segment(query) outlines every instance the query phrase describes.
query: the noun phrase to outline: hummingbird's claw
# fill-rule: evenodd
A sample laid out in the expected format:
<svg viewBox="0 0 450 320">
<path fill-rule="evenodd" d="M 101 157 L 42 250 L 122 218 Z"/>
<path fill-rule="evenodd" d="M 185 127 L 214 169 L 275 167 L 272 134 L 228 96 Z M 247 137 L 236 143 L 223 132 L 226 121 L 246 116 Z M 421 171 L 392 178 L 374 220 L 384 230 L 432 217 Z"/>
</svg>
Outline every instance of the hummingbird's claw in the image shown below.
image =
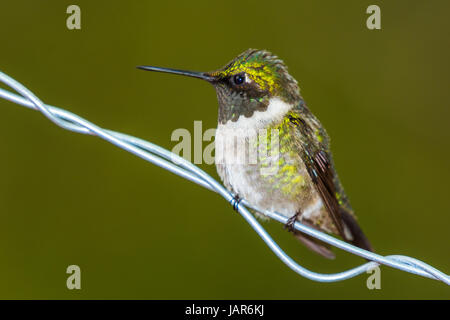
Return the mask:
<svg viewBox="0 0 450 320">
<path fill-rule="evenodd" d="M 231 201 L 230 202 L 232 206 L 235 211 L 238 211 L 238 207 L 239 203 L 243 200 L 238 196 L 240 195 L 235 195 Z"/>
<path fill-rule="evenodd" d="M 288 231 L 293 232 L 295 231 L 294 225 L 297 220 L 297 219 L 300 214 L 300 213 L 298 210 L 293 216 L 289 218 L 287 222 L 284 226 Z"/>
</svg>

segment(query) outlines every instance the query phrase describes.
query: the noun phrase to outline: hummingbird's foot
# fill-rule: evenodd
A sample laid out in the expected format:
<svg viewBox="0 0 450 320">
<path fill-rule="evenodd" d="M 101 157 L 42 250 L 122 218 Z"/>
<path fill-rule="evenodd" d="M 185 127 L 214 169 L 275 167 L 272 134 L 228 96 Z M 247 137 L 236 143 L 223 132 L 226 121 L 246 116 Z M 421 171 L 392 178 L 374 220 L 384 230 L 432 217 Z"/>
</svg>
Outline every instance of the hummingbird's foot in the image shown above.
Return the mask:
<svg viewBox="0 0 450 320">
<path fill-rule="evenodd" d="M 284 226 L 288 231 L 293 232 L 295 231 L 294 225 L 297 220 L 297 219 L 300 214 L 300 213 L 298 210 L 293 216 L 289 218 L 287 222 Z"/>
<path fill-rule="evenodd" d="M 239 203 L 243 200 L 238 196 L 240 195 L 235 195 L 231 201 L 230 202 L 232 206 L 235 211 L 238 211 L 238 207 Z"/>
</svg>

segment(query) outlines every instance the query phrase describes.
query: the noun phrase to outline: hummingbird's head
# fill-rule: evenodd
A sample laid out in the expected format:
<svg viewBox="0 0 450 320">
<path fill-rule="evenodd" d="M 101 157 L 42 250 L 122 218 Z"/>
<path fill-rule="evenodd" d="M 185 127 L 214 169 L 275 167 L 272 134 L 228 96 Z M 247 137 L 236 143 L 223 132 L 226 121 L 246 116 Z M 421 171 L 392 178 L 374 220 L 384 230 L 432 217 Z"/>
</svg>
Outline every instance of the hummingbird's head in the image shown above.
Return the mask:
<svg viewBox="0 0 450 320">
<path fill-rule="evenodd" d="M 286 104 L 293 105 L 297 104 L 301 98 L 297 81 L 289 74 L 285 65 L 278 57 L 265 50 L 248 49 L 219 70 L 211 72 L 195 72 L 155 67 L 144 66 L 138 67 L 145 70 L 174 73 L 203 79 L 209 82 L 215 87 L 219 103 L 219 122 L 224 123 L 231 121 L 236 122 L 241 116 L 249 118 L 256 112 L 263 112 L 267 110 L 272 99 L 278 98 Z"/>
<path fill-rule="evenodd" d="M 248 49 L 234 59 L 223 68 L 208 74 L 216 80 L 213 84 L 216 89 L 219 102 L 219 122 L 223 123 L 229 120 L 236 121 L 242 116 L 247 117 L 251 117 L 254 112 L 258 111 L 262 112 L 266 110 L 272 98 L 278 98 L 289 104 L 297 104 L 300 98 L 299 88 L 295 79 L 289 74 L 285 65 L 278 57 L 265 50 Z"/>
</svg>

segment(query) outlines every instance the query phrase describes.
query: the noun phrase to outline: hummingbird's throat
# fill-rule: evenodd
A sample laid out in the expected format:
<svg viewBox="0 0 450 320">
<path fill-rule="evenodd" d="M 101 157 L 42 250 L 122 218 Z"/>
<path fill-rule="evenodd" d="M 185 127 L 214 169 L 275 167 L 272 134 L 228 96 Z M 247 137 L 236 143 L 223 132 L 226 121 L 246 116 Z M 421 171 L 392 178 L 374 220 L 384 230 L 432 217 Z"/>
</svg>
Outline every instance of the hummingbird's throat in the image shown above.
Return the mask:
<svg viewBox="0 0 450 320">
<path fill-rule="evenodd" d="M 219 107 L 219 127 L 231 130 L 249 130 L 250 135 L 256 130 L 263 129 L 283 121 L 284 117 L 293 109 L 293 105 L 290 104 L 277 97 L 268 99 L 267 104 L 264 109 L 258 110 L 253 110 L 249 116 L 242 114 L 236 119 L 231 118 L 222 122 L 220 119 L 220 114 L 221 110 Z"/>
<path fill-rule="evenodd" d="M 251 97 L 245 92 L 238 92 L 230 90 L 227 86 L 215 85 L 219 105 L 218 122 L 223 124 L 229 121 L 235 122 L 242 117 L 249 118 L 253 116 L 255 112 L 263 112 L 268 109 L 270 97 L 269 96 Z"/>
</svg>

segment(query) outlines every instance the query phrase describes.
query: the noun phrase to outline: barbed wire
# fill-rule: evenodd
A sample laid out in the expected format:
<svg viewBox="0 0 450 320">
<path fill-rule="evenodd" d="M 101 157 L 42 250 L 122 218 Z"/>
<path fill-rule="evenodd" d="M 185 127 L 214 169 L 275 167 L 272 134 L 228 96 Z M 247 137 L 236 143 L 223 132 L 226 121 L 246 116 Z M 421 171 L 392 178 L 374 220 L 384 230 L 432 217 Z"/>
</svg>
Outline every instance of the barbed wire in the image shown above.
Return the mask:
<svg viewBox="0 0 450 320">
<path fill-rule="evenodd" d="M 450 276 L 419 260 L 407 256 L 399 255 L 382 256 L 357 247 L 295 221 L 294 228 L 301 232 L 353 254 L 360 256 L 371 261 L 357 267 L 342 272 L 331 274 L 316 273 L 305 268 L 297 263 L 283 251 L 256 219 L 248 209 L 258 211 L 275 220 L 284 224 L 288 223 L 288 218 L 276 212 L 271 212 L 256 207 L 244 200 L 236 202 L 233 195 L 218 182 L 205 172 L 185 159 L 153 143 L 129 135 L 101 128 L 77 115 L 65 110 L 45 104 L 29 90 L 17 81 L 0 71 L 0 81 L 16 91 L 19 95 L 0 88 L 0 97 L 15 103 L 41 112 L 50 120 L 64 129 L 79 133 L 97 136 L 145 160 L 219 194 L 227 201 L 234 206 L 241 215 L 282 262 L 298 274 L 308 279 L 320 282 L 334 282 L 348 279 L 366 272 L 381 264 L 407 272 L 429 278 L 439 280 L 450 286 Z"/>
</svg>

